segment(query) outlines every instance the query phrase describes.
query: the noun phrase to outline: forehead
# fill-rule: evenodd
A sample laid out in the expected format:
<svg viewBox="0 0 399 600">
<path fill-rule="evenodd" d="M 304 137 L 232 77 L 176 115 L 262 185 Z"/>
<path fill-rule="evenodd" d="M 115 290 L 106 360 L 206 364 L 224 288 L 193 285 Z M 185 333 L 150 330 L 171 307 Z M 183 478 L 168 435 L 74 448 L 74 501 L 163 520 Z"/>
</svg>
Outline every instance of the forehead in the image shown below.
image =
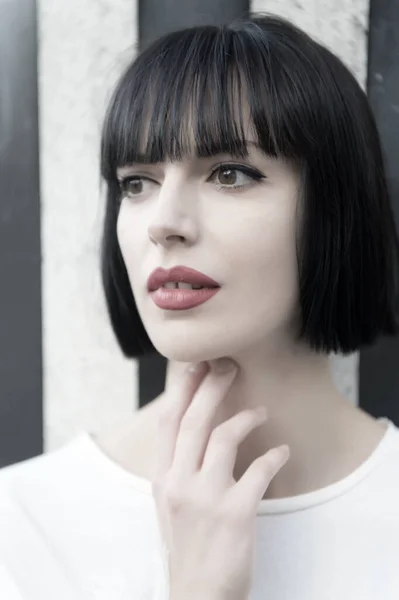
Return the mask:
<svg viewBox="0 0 399 600">
<path fill-rule="evenodd" d="M 262 151 L 269 157 L 285 156 L 285 148 L 292 154 L 292 145 L 284 140 L 284 125 L 279 121 L 283 111 L 278 107 L 276 121 L 273 109 L 274 96 L 268 96 L 267 85 L 258 78 L 254 81 L 248 82 L 238 66 L 228 67 L 226 73 L 211 62 L 206 69 L 202 66 L 198 75 L 194 67 L 187 74 L 180 69 L 174 72 L 174 79 L 170 73 L 158 72 L 152 77 L 140 77 L 134 73 L 122 83 L 111 106 L 102 142 L 102 173 L 106 180 L 114 180 L 119 169 L 131 164 L 153 164 L 206 158 L 223 154 L 239 158 L 248 158 L 248 140 L 258 143 Z"/>
<path fill-rule="evenodd" d="M 166 147 L 179 146 L 182 150 L 182 154 L 186 157 L 198 158 L 219 154 L 231 149 L 233 139 L 237 145 L 237 152 L 244 151 L 247 139 L 257 143 L 257 135 L 251 115 L 248 100 L 236 91 L 231 98 L 221 99 L 212 98 L 208 89 L 203 96 L 195 95 L 186 98 L 186 102 L 181 103 L 176 96 L 170 97 L 166 105 L 158 102 L 153 98 L 153 94 L 149 94 L 147 108 L 140 121 L 139 134 L 137 138 L 137 157 L 139 162 L 148 156 L 148 147 L 154 144 L 160 145 L 161 139 Z M 173 151 L 169 151 L 168 154 L 172 161 L 178 158 Z M 204 152 L 204 142 L 209 146 L 208 151 Z"/>
</svg>

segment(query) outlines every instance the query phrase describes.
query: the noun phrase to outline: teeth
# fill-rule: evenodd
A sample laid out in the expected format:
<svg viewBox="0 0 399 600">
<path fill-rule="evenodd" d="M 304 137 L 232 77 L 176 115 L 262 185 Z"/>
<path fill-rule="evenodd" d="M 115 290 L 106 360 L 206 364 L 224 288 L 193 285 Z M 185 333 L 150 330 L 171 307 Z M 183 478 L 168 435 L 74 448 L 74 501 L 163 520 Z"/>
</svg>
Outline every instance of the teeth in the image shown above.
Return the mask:
<svg viewBox="0 0 399 600">
<path fill-rule="evenodd" d="M 182 282 L 168 282 L 162 286 L 166 289 L 202 289 L 203 287 L 204 286 L 198 285 L 193 285 L 188 283 Z"/>
</svg>

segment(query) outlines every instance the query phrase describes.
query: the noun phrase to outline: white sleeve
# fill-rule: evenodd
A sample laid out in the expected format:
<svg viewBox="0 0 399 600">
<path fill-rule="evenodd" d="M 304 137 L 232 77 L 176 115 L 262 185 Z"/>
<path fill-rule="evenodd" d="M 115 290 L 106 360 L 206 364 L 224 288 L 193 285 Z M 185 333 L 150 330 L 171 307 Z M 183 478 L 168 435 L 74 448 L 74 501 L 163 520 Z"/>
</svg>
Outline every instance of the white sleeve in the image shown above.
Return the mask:
<svg viewBox="0 0 399 600">
<path fill-rule="evenodd" d="M 27 597 L 23 598 L 21 594 L 11 576 L 9 572 L 5 566 L 0 564 L 0 598 L 3 600 L 29 600 Z"/>
</svg>

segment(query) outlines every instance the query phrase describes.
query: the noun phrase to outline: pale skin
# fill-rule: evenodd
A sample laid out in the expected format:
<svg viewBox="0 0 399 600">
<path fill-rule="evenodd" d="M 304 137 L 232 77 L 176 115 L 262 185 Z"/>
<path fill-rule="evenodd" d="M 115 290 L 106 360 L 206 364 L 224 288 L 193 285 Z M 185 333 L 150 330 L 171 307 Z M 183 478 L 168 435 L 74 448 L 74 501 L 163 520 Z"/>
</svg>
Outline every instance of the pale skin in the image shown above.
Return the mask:
<svg viewBox="0 0 399 600">
<path fill-rule="evenodd" d="M 342 396 L 334 385 L 328 356 L 314 354 L 306 345 L 293 341 L 298 311 L 298 291 L 295 238 L 299 174 L 291 164 L 264 155 L 252 145 L 248 159 L 238 159 L 223 155 L 207 158 L 186 157 L 182 162 L 151 165 L 130 165 L 118 170 L 118 177 L 137 177 L 130 181 L 120 209 L 117 232 L 119 242 L 140 316 L 155 347 L 170 360 L 165 391 L 152 404 L 133 415 L 130 422 L 99 433 L 97 440 L 104 451 L 131 472 L 155 481 L 157 476 L 157 440 L 159 419 L 167 403 L 173 402 L 172 390 L 180 390 L 188 363 L 214 362 L 226 356 L 238 365 L 237 374 L 220 399 L 212 418 L 212 429 L 245 410 L 264 406 L 269 418 L 249 431 L 237 448 L 232 475 L 237 482 L 255 461 L 274 448 L 286 443 L 290 450 L 289 460 L 265 486 L 259 500 L 285 497 L 314 491 L 344 478 L 366 460 L 383 437 L 386 427 Z M 206 273 L 221 283 L 221 290 L 209 302 L 188 311 L 163 311 L 153 303 L 146 290 L 146 280 L 151 271 L 158 266 L 167 267 L 185 265 Z M 248 176 L 237 171 L 238 191 L 231 188 L 232 163 L 257 170 L 264 178 L 255 185 Z M 226 170 L 215 172 L 215 168 L 226 163 L 230 165 L 226 184 Z"/>
<path fill-rule="evenodd" d="M 157 447 L 157 468 L 153 489 L 160 527 L 168 552 L 171 600 L 195 599 L 230 600 L 245 600 L 250 593 L 255 549 L 255 516 L 260 499 L 272 478 L 287 461 L 290 452 L 286 446 L 271 450 L 253 462 L 237 483 L 232 476 L 238 447 L 252 429 L 263 423 L 267 417 L 264 407 L 253 410 L 244 410 L 213 428 L 214 416 L 237 374 L 238 368 L 230 360 L 199 363 L 193 373 L 185 373 L 180 384 L 168 392 L 159 421 Z"/>
<path fill-rule="evenodd" d="M 308 419 L 297 410 L 296 418 L 288 420 L 288 415 L 265 402 L 269 419 L 248 435 L 238 449 L 234 474 L 238 478 L 253 461 L 270 449 L 286 443 L 290 448 L 290 457 L 288 462 L 274 478 L 263 495 L 263 499 L 282 498 L 313 491 L 340 480 L 356 469 L 373 451 L 384 435 L 386 427 L 361 409 L 352 405 L 335 391 L 335 403 L 332 395 L 325 405 L 332 418 L 323 420 L 321 412 L 312 413 L 309 405 L 310 415 Z M 124 417 L 118 424 L 102 429 L 95 438 L 106 453 L 128 471 L 150 480 L 155 479 L 156 467 L 157 425 L 167 392 L 182 380 L 187 364 L 170 361 L 167 368 L 166 390 L 149 404 L 137 411 L 129 418 Z M 220 405 L 219 412 L 225 415 L 226 419 L 231 415 L 245 409 L 245 405 L 234 411 L 224 411 L 228 393 Z M 300 443 L 295 447 L 293 440 L 298 437 L 302 431 Z M 238 374 L 230 390 L 230 394 L 240 376 Z M 214 421 L 215 426 L 224 420 L 220 417 Z M 322 434 L 318 428 L 324 426 Z"/>
</svg>

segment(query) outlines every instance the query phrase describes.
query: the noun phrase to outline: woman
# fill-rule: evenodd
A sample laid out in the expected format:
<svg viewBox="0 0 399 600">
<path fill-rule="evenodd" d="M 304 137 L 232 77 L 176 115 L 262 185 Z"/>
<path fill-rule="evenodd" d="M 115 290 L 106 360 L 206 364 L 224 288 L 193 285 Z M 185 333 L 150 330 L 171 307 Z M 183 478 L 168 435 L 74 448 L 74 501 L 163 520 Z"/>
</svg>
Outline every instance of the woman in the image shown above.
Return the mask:
<svg viewBox="0 0 399 600">
<path fill-rule="evenodd" d="M 365 94 L 337 57 L 288 22 L 273 16 L 258 15 L 219 27 L 195 27 L 167 35 L 144 50 L 119 80 L 105 119 L 102 139 L 101 168 L 107 191 L 102 258 L 103 284 L 112 325 L 124 355 L 134 358 L 156 350 L 171 360 L 165 393 L 127 422 L 95 436 L 85 432 L 59 450 L 3 470 L 1 482 L 0 554 L 4 581 L 29 600 L 58 597 L 122 599 L 225 600 L 359 598 L 393 600 L 398 595 L 399 519 L 399 431 L 388 418 L 376 419 L 348 403 L 334 387 L 329 367 L 329 352 L 349 353 L 374 342 L 381 334 L 397 334 L 398 242 L 387 189 L 379 137 Z"/>
</svg>

